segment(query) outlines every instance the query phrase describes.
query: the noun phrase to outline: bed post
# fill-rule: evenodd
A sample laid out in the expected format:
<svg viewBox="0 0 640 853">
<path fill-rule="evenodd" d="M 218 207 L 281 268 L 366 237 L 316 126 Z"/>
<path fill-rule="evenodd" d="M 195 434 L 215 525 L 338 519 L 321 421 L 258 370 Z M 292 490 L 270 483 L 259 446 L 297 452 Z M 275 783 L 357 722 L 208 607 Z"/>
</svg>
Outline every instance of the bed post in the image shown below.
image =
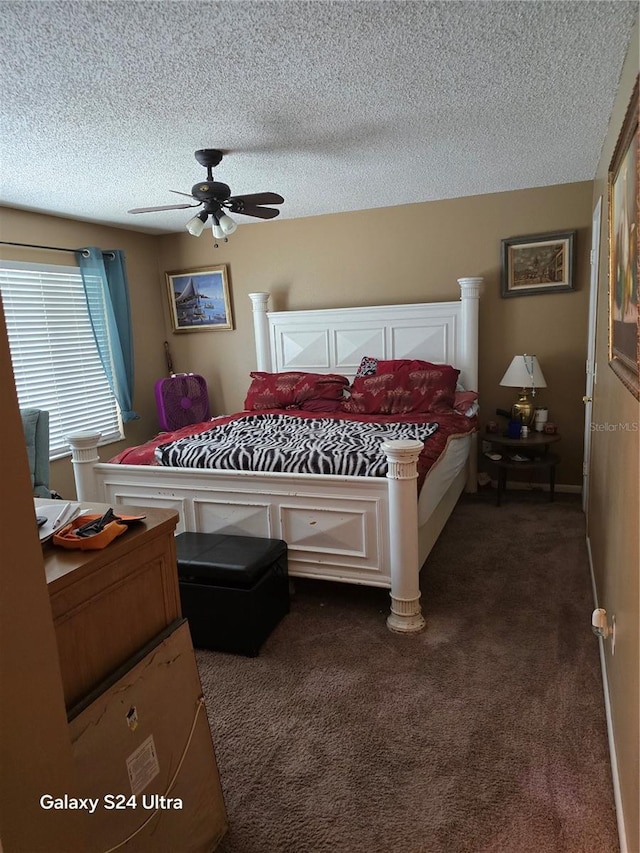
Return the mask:
<svg viewBox="0 0 640 853">
<path fill-rule="evenodd" d="M 267 313 L 268 305 L 270 294 L 267 292 L 255 292 L 249 294 L 253 307 L 254 334 L 257 360 L 257 366 L 258 370 L 270 372 L 272 368 L 269 341 L 269 331 Z"/>
<path fill-rule="evenodd" d="M 478 375 L 479 353 L 478 347 L 479 331 L 479 299 L 483 277 L 465 277 L 457 280 L 461 290 L 461 307 L 460 362 L 463 368 L 462 379 L 469 390 L 478 390 Z M 471 443 L 468 464 L 468 474 L 466 486 L 466 492 L 477 492 L 477 434 L 471 436 Z"/>
<path fill-rule="evenodd" d="M 425 626 L 420 604 L 419 571 L 417 485 L 417 461 L 424 443 L 414 440 L 389 440 L 381 444 L 388 462 L 389 524 L 389 539 L 391 586 L 391 612 L 387 619 L 387 627 L 395 632 L 412 633 L 422 630 Z"/>
<path fill-rule="evenodd" d="M 82 432 L 66 437 L 72 449 L 72 460 L 78 501 L 99 501 L 103 498 L 99 495 L 94 473 L 94 464 L 100 461 L 97 450 L 101 432 Z"/>
</svg>

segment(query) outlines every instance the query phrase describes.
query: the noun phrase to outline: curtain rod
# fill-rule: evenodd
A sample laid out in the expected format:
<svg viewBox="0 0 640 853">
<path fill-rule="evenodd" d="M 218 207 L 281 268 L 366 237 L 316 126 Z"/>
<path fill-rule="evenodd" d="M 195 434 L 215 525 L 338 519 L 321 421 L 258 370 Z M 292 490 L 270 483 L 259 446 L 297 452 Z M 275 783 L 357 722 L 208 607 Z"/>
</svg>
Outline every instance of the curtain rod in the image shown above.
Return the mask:
<svg viewBox="0 0 640 853">
<path fill-rule="evenodd" d="M 22 247 L 55 251 L 67 252 L 75 254 L 78 251 L 82 251 L 85 255 L 86 250 L 64 248 L 32 244 L 4 241 L 0 241 L 0 245 L 4 245 Z"/>
<path fill-rule="evenodd" d="M 14 246 L 62 252 L 73 253 L 81 252 L 84 257 L 88 257 L 89 253 L 87 249 L 75 249 L 40 245 L 6 241 L 0 241 L 0 245 Z M 110 254 L 114 260 L 115 259 L 115 255 L 112 251 L 104 254 Z"/>
</svg>

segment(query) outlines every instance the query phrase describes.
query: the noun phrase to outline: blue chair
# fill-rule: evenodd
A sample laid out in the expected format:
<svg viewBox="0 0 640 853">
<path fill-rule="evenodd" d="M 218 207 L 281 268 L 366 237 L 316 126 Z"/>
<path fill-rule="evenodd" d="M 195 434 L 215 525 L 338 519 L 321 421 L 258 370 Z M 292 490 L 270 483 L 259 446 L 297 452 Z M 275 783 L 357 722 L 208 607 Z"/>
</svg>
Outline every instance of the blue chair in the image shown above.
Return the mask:
<svg viewBox="0 0 640 853">
<path fill-rule="evenodd" d="M 49 486 L 50 471 L 49 454 L 49 411 L 34 409 L 21 409 L 23 428 L 27 450 L 34 497 L 51 498 L 53 494 Z"/>
</svg>

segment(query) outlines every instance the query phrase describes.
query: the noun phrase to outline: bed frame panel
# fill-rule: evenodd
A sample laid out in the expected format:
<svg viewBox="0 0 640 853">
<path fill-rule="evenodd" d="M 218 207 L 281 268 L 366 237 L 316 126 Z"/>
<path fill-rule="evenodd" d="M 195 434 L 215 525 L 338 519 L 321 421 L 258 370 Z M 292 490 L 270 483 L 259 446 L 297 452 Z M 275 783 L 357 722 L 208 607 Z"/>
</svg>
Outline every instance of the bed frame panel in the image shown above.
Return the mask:
<svg viewBox="0 0 640 853">
<path fill-rule="evenodd" d="M 184 469 L 153 469 L 158 472 L 152 483 L 145 482 L 146 466 L 99 465 L 98 475 L 105 500 L 112 505 L 157 506 L 177 510 L 181 516 L 176 532 L 190 530 L 278 538 L 287 540 L 289 551 L 289 570 L 292 575 L 390 587 L 388 540 L 388 489 L 385 479 L 313 475 L 292 475 L 278 474 L 237 476 L 237 472 L 219 472 L 213 480 L 210 472 Z"/>
<path fill-rule="evenodd" d="M 474 353 L 468 346 L 469 327 L 477 326 L 477 299 L 475 320 L 469 315 L 474 313 L 473 296 L 463 289 L 464 299 L 453 302 L 275 312 L 267 312 L 269 293 L 249 293 L 253 303 L 258 369 L 273 372 L 296 370 L 312 372 L 333 372 L 353 378 L 364 355 L 384 359 L 413 358 L 454 365 L 461 370 L 461 378 L 466 387 L 475 389 L 477 385 L 477 338 Z"/>
<path fill-rule="evenodd" d="M 209 471 L 100 463 L 97 451 L 99 433 L 79 433 L 71 437 L 78 501 L 104 501 L 113 505 L 158 506 L 176 509 L 180 516 L 179 531 L 220 532 L 280 538 L 288 541 L 290 575 L 391 588 L 391 612 L 386 622 L 392 630 L 409 633 L 421 630 L 425 624 L 420 605 L 419 571 L 463 489 L 468 475 L 468 487 L 475 488 L 475 442 L 470 455 L 469 470 L 457 476 L 429 520 L 419 526 L 416 496 L 417 460 L 422 444 L 414 441 L 388 441 L 384 445 L 389 471 L 386 478 Z M 268 313 L 269 293 L 252 293 L 258 369 L 270 371 L 297 370 L 340 373 L 353 378 L 363 354 L 383 358 L 417 358 L 456 365 L 467 388 L 477 388 L 478 306 L 482 278 L 459 279 L 462 299 L 458 302 Z"/>
</svg>

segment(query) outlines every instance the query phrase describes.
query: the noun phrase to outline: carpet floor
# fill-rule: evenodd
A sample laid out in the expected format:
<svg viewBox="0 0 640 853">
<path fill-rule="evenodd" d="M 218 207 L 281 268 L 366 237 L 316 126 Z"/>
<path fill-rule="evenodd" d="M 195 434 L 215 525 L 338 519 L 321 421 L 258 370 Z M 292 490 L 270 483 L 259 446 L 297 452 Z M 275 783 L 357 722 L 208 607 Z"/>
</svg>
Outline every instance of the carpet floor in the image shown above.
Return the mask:
<svg viewBox="0 0 640 853">
<path fill-rule="evenodd" d="M 388 591 L 297 579 L 291 610 L 254 659 L 199 650 L 197 656 L 230 824 L 218 853 L 562 853 L 613 853 L 619 849 L 610 770 L 598 645 L 589 627 L 593 604 L 580 500 L 563 494 L 550 504 L 541 493 L 511 495 L 499 509 L 490 494 L 462 497 L 421 573 L 422 600 L 428 628 L 416 636 L 395 635 L 387 630 Z"/>
</svg>

